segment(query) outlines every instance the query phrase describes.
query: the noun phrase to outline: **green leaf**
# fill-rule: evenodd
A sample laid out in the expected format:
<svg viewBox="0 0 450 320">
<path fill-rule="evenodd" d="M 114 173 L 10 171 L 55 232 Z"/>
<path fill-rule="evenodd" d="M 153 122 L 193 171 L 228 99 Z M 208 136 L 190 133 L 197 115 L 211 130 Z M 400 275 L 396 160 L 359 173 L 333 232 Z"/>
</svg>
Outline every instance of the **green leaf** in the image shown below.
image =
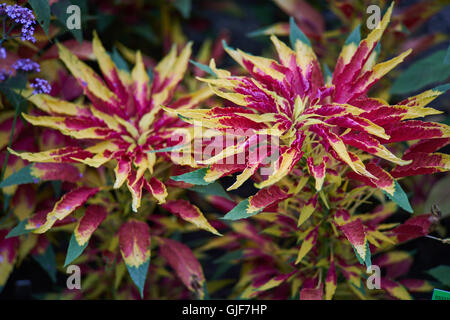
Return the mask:
<svg viewBox="0 0 450 320">
<path fill-rule="evenodd" d="M 411 206 L 408 198 L 406 194 L 397 181 L 395 179 L 395 189 L 394 194 L 392 197 L 391 195 L 384 191 L 383 192 L 387 197 L 393 201 L 403 209 L 408 212 L 412 213 L 414 212 Z"/>
<path fill-rule="evenodd" d="M 221 279 L 223 275 L 224 274 L 234 265 L 228 264 L 219 264 L 215 269 L 215 270 L 214 274 L 210 277 L 209 278 L 210 281 Z"/>
<path fill-rule="evenodd" d="M 18 236 L 29 233 L 32 231 L 30 230 L 25 229 L 28 219 L 24 219 L 26 220 L 21 221 L 18 225 L 11 230 L 5 238 L 15 237 Z"/>
<path fill-rule="evenodd" d="M 210 300 L 209 291 L 208 293 L 207 285 L 207 281 L 204 281 L 203 288 L 203 300 Z"/>
<path fill-rule="evenodd" d="M 173 4 L 176 9 L 180 12 L 185 19 L 189 18 L 190 17 L 191 7 L 191 0 L 175 0 L 175 1 Z"/>
<path fill-rule="evenodd" d="M 297 41 L 298 40 L 311 48 L 311 44 L 309 40 L 306 36 L 298 27 L 293 17 L 290 17 L 289 23 L 290 25 L 290 33 L 289 37 L 291 45 L 291 46 L 295 51 L 295 45 Z"/>
<path fill-rule="evenodd" d="M 215 264 L 230 263 L 228 264 L 232 263 L 233 260 L 238 260 L 242 258 L 243 256 L 243 251 L 241 250 L 237 250 L 235 251 L 234 251 L 226 253 L 219 258 L 214 261 Z"/>
<path fill-rule="evenodd" d="M 204 178 L 207 172 L 208 168 L 203 168 L 197 170 L 180 175 L 176 176 L 171 176 L 170 178 L 175 181 L 179 181 L 196 185 L 207 185 L 211 183 L 204 180 Z"/>
<path fill-rule="evenodd" d="M 26 75 L 22 73 L 18 73 L 17 75 L 6 80 L 0 83 L 0 91 L 4 94 L 6 98 L 14 107 L 16 111 L 21 112 L 25 109 L 26 105 L 26 101 L 20 94 L 16 93 L 16 90 L 20 90 L 26 88 L 27 79 Z"/>
<path fill-rule="evenodd" d="M 3 206 L 3 211 L 6 212 L 8 211 L 10 203 L 10 201 L 12 197 L 12 195 L 6 194 L 4 192 L 3 197 L 4 197 L 3 200 L 4 201 Z M 3 217 L 1 221 L 3 221 L 4 218 Z M 0 224 L 1 226 L 1 222 Z"/>
<path fill-rule="evenodd" d="M 187 143 L 187 144 L 176 145 L 171 147 L 163 148 L 161 149 L 148 151 L 148 153 L 156 153 L 167 152 L 175 150 L 182 149 L 184 147 L 189 145 L 191 143 Z"/>
<path fill-rule="evenodd" d="M 400 21 L 399 25 L 400 27 L 400 31 L 405 33 L 407 36 L 411 35 L 411 31 L 402 23 Z"/>
<path fill-rule="evenodd" d="M 152 69 L 150 67 L 147 69 L 147 73 L 150 81 L 151 82 L 153 81 L 154 75 Z"/>
<path fill-rule="evenodd" d="M 189 190 L 193 191 L 207 195 L 211 195 L 218 196 L 225 198 L 229 200 L 232 200 L 230 196 L 228 194 L 224 189 L 221 184 L 216 181 L 207 185 L 197 185 L 193 187 L 189 188 Z"/>
<path fill-rule="evenodd" d="M 99 15 L 98 13 L 96 17 L 97 21 L 97 32 L 101 33 L 105 32 L 106 29 L 112 25 L 115 20 L 115 16 L 110 14 L 104 14 L 100 13 Z"/>
<path fill-rule="evenodd" d="M 365 296 L 366 294 L 365 289 L 364 291 L 365 286 L 362 280 L 363 279 L 360 279 L 360 283 L 359 287 L 357 286 L 352 282 L 350 283 L 352 287 L 353 286 L 356 289 L 363 295 Z"/>
<path fill-rule="evenodd" d="M 354 44 L 357 46 L 359 45 L 361 38 L 360 28 L 360 24 L 357 25 L 357 26 L 348 37 L 345 42 L 345 45 Z"/>
<path fill-rule="evenodd" d="M 222 44 L 224 49 L 233 50 L 235 49 L 233 48 L 230 46 L 229 46 L 225 40 L 226 39 L 222 39 Z"/>
<path fill-rule="evenodd" d="M 178 114 L 179 119 L 183 121 L 184 122 L 189 123 L 189 121 L 191 118 L 186 117 L 182 115 Z"/>
<path fill-rule="evenodd" d="M 450 287 L 450 266 L 446 265 L 441 265 L 439 266 L 434 268 L 427 271 L 427 273 L 435 278 L 443 284 L 449 287 Z"/>
<path fill-rule="evenodd" d="M 60 198 L 61 197 L 62 181 L 58 180 L 51 180 L 52 187 L 56 198 Z"/>
<path fill-rule="evenodd" d="M 415 91 L 432 84 L 444 81 L 450 77 L 450 64 L 444 64 L 444 59 L 447 50 L 439 50 L 428 56 L 415 62 L 400 75 L 395 81 L 391 89 L 391 94 L 404 94 Z"/>
<path fill-rule="evenodd" d="M 112 60 L 119 70 L 123 70 L 129 72 L 131 72 L 127 63 L 120 54 L 116 48 L 115 46 L 113 49 L 113 51 L 110 55 Z"/>
<path fill-rule="evenodd" d="M 214 274 L 208 279 L 213 280 L 220 279 L 233 265 L 234 260 L 240 260 L 243 256 L 243 251 L 241 250 L 235 250 L 237 251 L 233 251 L 226 253 L 217 259 L 213 261 L 213 263 L 219 265 L 213 269 L 215 269 L 215 270 Z"/>
<path fill-rule="evenodd" d="M 44 253 L 40 254 L 33 255 L 33 257 L 41 266 L 47 273 L 49 275 L 53 282 L 56 282 L 56 261 L 55 254 L 53 248 L 51 244 L 49 244 L 46 249 Z"/>
<path fill-rule="evenodd" d="M 37 183 L 41 180 L 31 175 L 31 169 L 33 165 L 34 164 L 31 164 L 27 166 L 12 174 L 0 183 L 0 188 L 8 187 L 9 186 L 14 185 L 18 185 L 30 183 Z"/>
<path fill-rule="evenodd" d="M 152 30 L 148 25 L 138 25 L 133 27 L 133 31 L 138 35 L 149 41 L 149 42 L 153 44 L 157 44 L 158 43 L 158 39 Z"/>
<path fill-rule="evenodd" d="M 191 63 L 203 71 L 215 77 L 217 77 L 217 74 L 208 66 L 200 63 L 193 60 L 190 60 L 190 64 Z"/>
<path fill-rule="evenodd" d="M 222 219 L 229 220 L 235 220 L 244 219 L 257 214 L 261 212 L 264 209 L 259 209 L 258 211 L 250 213 L 246 211 L 249 205 L 249 201 L 250 200 L 246 199 L 242 201 L 224 216 Z"/>
<path fill-rule="evenodd" d="M 444 93 L 448 90 L 450 90 L 450 83 L 445 83 L 447 84 L 444 84 L 437 86 L 434 88 L 433 87 L 433 91 L 439 91 L 440 93 Z"/>
<path fill-rule="evenodd" d="M 326 63 L 323 64 L 324 76 L 324 81 L 326 82 L 328 78 L 331 79 L 332 79 L 333 75 L 331 71 Z"/>
<path fill-rule="evenodd" d="M 143 297 L 143 292 L 147 274 L 150 262 L 150 259 L 138 267 L 132 266 L 128 266 L 127 264 L 128 273 L 129 271 L 130 276 L 135 284 L 139 289 L 141 297 L 142 299 Z"/>
<path fill-rule="evenodd" d="M 17 90 L 24 89 L 26 86 L 27 81 L 27 77 L 25 74 L 21 73 L 17 73 L 14 77 L 11 77 L 0 83 L 0 88 L 2 91 L 6 89 L 12 90 L 13 89 L 19 89 Z"/>
<path fill-rule="evenodd" d="M 379 41 L 378 44 L 375 46 L 374 51 L 376 55 L 376 57 L 377 59 L 381 51 L 381 44 Z"/>
<path fill-rule="evenodd" d="M 266 30 L 267 30 L 273 26 L 267 26 L 269 27 L 264 27 L 248 33 L 245 35 L 248 37 L 255 37 L 265 35 Z"/>
<path fill-rule="evenodd" d="M 80 246 L 76 240 L 75 235 L 74 233 L 73 233 L 69 243 L 69 245 L 64 265 L 65 268 L 68 265 L 81 255 L 88 244 L 88 242 L 87 242 L 82 246 Z"/>
<path fill-rule="evenodd" d="M 45 33 L 48 35 L 48 31 L 50 22 L 50 8 L 49 1 L 47 0 L 30 0 L 28 1 L 36 14 L 36 17 L 39 23 L 42 27 Z"/>
<path fill-rule="evenodd" d="M 449 65 L 450 63 L 450 44 L 449 44 L 444 60 L 444 64 Z"/>
</svg>

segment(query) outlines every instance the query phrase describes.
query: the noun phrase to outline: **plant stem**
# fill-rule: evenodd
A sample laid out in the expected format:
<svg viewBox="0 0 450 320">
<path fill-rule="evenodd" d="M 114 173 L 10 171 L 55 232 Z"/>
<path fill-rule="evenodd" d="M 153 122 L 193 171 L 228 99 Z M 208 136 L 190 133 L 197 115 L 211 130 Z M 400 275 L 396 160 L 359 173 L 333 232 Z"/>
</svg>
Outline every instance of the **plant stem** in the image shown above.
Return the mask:
<svg viewBox="0 0 450 320">
<path fill-rule="evenodd" d="M 21 108 L 20 107 L 20 101 L 15 111 L 10 137 L 8 145 L 8 149 L 11 148 L 12 143 L 14 136 L 15 129 L 18 116 Z M 0 182 L 2 182 L 5 174 L 9 158 L 9 154 L 10 154 L 9 150 L 7 150 L 5 158 L 0 176 Z M 18 93 L 21 94 L 21 93 L 22 92 Z"/>
</svg>

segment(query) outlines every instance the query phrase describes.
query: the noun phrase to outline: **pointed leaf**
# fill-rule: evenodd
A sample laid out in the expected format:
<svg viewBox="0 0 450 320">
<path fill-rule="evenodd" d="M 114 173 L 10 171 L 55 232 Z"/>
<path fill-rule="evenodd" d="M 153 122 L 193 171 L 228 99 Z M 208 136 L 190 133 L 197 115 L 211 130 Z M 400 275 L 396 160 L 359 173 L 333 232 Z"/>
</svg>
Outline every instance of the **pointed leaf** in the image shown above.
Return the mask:
<svg viewBox="0 0 450 320">
<path fill-rule="evenodd" d="M 190 60 L 190 64 L 191 63 L 203 71 L 215 77 L 217 77 L 217 74 L 208 66 L 200 63 L 193 60 Z"/>
<path fill-rule="evenodd" d="M 208 170 L 208 168 L 203 168 L 197 170 L 180 175 L 176 176 L 172 176 L 171 179 L 175 181 L 179 181 L 188 183 L 196 185 L 207 185 L 211 183 L 206 181 L 205 182 L 204 178 Z"/>
<path fill-rule="evenodd" d="M 174 7 L 175 6 L 185 19 L 189 18 L 190 17 L 191 9 L 191 0 L 175 0 L 173 3 Z"/>
<path fill-rule="evenodd" d="M 88 246 L 88 242 L 87 242 L 82 245 L 81 245 L 77 242 L 74 234 L 72 234 L 67 252 L 65 261 L 64 263 L 64 267 L 68 266 L 70 264 L 83 253 L 84 249 Z"/>
<path fill-rule="evenodd" d="M 130 71 L 129 67 L 127 63 L 120 54 L 116 48 L 117 47 L 114 47 L 111 56 L 111 58 L 119 70 L 123 70 L 129 73 Z"/>
<path fill-rule="evenodd" d="M 53 208 L 53 210 L 46 215 L 45 222 L 32 232 L 39 233 L 44 233 L 50 229 L 56 222 L 62 220 L 70 215 L 74 211 L 79 207 L 85 203 L 88 199 L 100 190 L 97 188 L 93 188 L 81 187 L 71 191 L 67 193 L 57 202 Z"/>
<path fill-rule="evenodd" d="M 318 228 L 313 228 L 307 235 L 303 241 L 299 251 L 296 259 L 295 264 L 298 264 L 309 252 L 315 245 L 317 241 L 318 235 Z"/>
<path fill-rule="evenodd" d="M 85 214 L 79 221 L 73 233 L 70 241 L 68 250 L 64 266 L 66 266 L 69 264 L 79 256 L 87 246 L 90 238 L 93 233 L 103 221 L 106 217 L 107 213 L 104 207 L 99 205 L 90 205 L 86 210 Z"/>
<path fill-rule="evenodd" d="M 291 16 L 289 21 L 290 27 L 290 33 L 289 37 L 291 45 L 291 46 L 295 51 L 296 46 L 296 42 L 299 41 L 310 47 L 311 47 L 311 44 L 309 40 L 305 35 L 299 28 L 295 22 L 294 18 L 292 17 Z"/>
<path fill-rule="evenodd" d="M 203 296 L 203 287 L 205 280 L 202 268 L 196 257 L 195 257 L 190 248 L 180 242 L 164 238 L 161 242 L 160 246 L 161 254 L 167 261 L 189 290 L 195 292 L 201 299 Z"/>
<path fill-rule="evenodd" d="M 48 31 L 50 22 L 50 15 L 51 17 L 49 1 L 47 0 L 30 0 L 28 1 L 36 14 L 36 18 L 38 22 L 42 27 L 45 33 L 48 35 Z"/>
<path fill-rule="evenodd" d="M 31 230 L 28 230 L 25 228 L 28 222 L 28 219 L 26 219 L 22 221 L 7 234 L 6 238 L 16 237 L 31 232 Z"/>
<path fill-rule="evenodd" d="M 222 218 L 222 219 L 229 220 L 235 220 L 244 219 L 259 213 L 263 210 L 262 209 L 249 213 L 247 210 L 249 206 L 249 201 L 250 200 L 246 199 L 242 201 L 237 205 Z"/>
<path fill-rule="evenodd" d="M 403 94 L 416 91 L 431 84 L 444 81 L 448 79 L 450 75 L 450 64 L 444 64 L 444 59 L 448 50 L 444 49 L 435 52 L 426 57 L 415 62 L 398 77 L 391 87 L 391 94 Z"/>
<path fill-rule="evenodd" d="M 401 187 L 399 183 L 395 180 L 394 182 L 395 186 L 395 190 L 393 196 L 392 196 L 388 193 L 384 191 L 383 192 L 386 196 L 397 204 L 403 209 L 408 212 L 412 213 L 414 212 L 411 206 L 408 198 L 406 194 Z"/>
<path fill-rule="evenodd" d="M 53 282 L 56 282 L 56 259 L 55 254 L 53 248 L 51 244 L 45 236 L 40 236 L 38 242 L 38 243 L 33 251 L 32 255 L 33 257 L 47 273 L 49 275 Z"/>
<path fill-rule="evenodd" d="M 9 176 L 5 180 L 0 183 L 0 188 L 8 187 L 12 185 L 17 185 L 31 183 L 37 183 L 41 181 L 56 180 L 75 182 L 80 179 L 81 175 L 77 168 L 69 164 L 59 163 L 33 163 L 23 168 Z"/>
<path fill-rule="evenodd" d="M 200 228 L 210 232 L 217 235 L 221 234 L 213 227 L 212 227 L 198 207 L 195 206 L 189 203 L 189 201 L 183 200 L 171 200 L 161 206 L 165 209 L 183 219 L 195 225 Z"/>
<path fill-rule="evenodd" d="M 143 295 L 144 287 L 150 261 L 150 246 L 151 242 L 149 226 L 144 222 L 132 219 L 123 224 L 119 231 L 119 240 L 120 250 L 124 261 L 128 269 L 130 275 L 133 281 L 139 289 L 141 297 L 142 299 Z"/>
<path fill-rule="evenodd" d="M 242 201 L 223 217 L 222 219 L 231 220 L 235 220 L 244 219 L 259 213 L 265 208 L 274 205 L 287 198 L 289 194 L 285 192 L 279 187 L 276 184 L 258 191 L 255 195 L 248 198 Z"/>
<path fill-rule="evenodd" d="M 192 191 L 193 191 L 207 195 L 212 195 L 222 197 L 227 199 L 232 200 L 232 199 L 224 189 L 220 183 L 218 182 L 214 182 L 207 185 L 197 185 L 190 188 L 188 189 Z"/>
</svg>

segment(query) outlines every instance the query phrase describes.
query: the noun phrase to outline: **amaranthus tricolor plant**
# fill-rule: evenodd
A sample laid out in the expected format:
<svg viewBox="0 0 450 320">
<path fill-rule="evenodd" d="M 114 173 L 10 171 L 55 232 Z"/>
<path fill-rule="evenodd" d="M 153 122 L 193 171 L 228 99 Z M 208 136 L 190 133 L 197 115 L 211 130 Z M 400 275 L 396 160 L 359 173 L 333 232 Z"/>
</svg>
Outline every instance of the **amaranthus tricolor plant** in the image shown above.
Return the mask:
<svg viewBox="0 0 450 320">
<path fill-rule="evenodd" d="M 227 100 L 229 106 L 212 108 L 208 110 L 167 110 L 181 116 L 185 121 L 228 134 L 232 133 L 238 138 L 208 159 L 199 162 L 208 168 L 176 177 L 181 181 L 192 182 L 194 178 L 208 182 L 237 172 L 236 182 L 226 190 L 236 189 L 253 176 L 260 191 L 240 203 L 225 215 L 224 219 L 237 220 L 270 212 L 278 213 L 261 218 L 270 222 L 262 231 L 274 236 L 289 239 L 290 246 L 279 248 L 268 238 L 248 253 L 250 260 L 265 257 L 286 263 L 283 273 L 274 266 L 257 260 L 239 284 L 242 296 L 249 297 L 281 285 L 285 281 L 290 282 L 290 291 L 295 295 L 301 285 L 301 298 L 322 298 L 324 282 L 327 299 L 331 299 L 336 289 L 336 269 L 341 272 L 362 297 L 368 296 L 361 281 L 365 271 L 353 262 L 353 250 L 359 263 L 371 267 L 371 253 L 381 252 L 391 246 L 428 233 L 431 225 L 438 222 L 431 214 L 414 217 L 399 226 L 381 223 L 393 213 L 391 204 L 385 202 L 383 193 L 405 210 L 413 213 L 407 197 L 397 180 L 402 177 L 450 170 L 450 158 L 446 154 L 432 153 L 448 144 L 450 131 L 448 125 L 411 119 L 441 113 L 435 109 L 424 106 L 448 89 L 448 85 L 437 87 L 392 105 L 383 100 L 369 97 L 367 92 L 379 79 L 401 62 L 412 50 L 407 51 L 388 61 L 376 64 L 376 46 L 389 22 L 392 4 L 377 27 L 361 42 L 358 29 L 350 35 L 339 57 L 333 75 L 322 74 L 320 65 L 306 36 L 291 22 L 291 48 L 272 35 L 271 39 L 277 49 L 279 61 L 251 55 L 227 46 L 226 51 L 248 72 L 250 76 L 233 76 L 227 71 L 216 68 L 213 60 L 210 64 L 211 73 L 216 77 L 201 80 L 208 83 L 215 94 Z M 382 279 L 382 287 L 394 297 L 409 298 L 407 291 L 399 284 L 390 279 Z M 384 204 L 373 213 L 363 214 L 357 210 L 366 200 L 375 196 Z M 410 140 L 417 141 L 402 154 L 398 143 Z M 272 173 L 258 174 L 257 170 L 268 166 Z M 274 161 L 264 161 L 275 155 Z M 287 258 L 297 251 L 296 257 Z M 301 242 L 297 250 L 295 241 Z M 268 134 L 270 144 L 266 144 Z"/>
<path fill-rule="evenodd" d="M 3 215 L 0 221 L 0 291 L 18 266 L 32 256 L 57 283 L 57 274 L 70 265 L 80 266 L 84 279 L 82 290 L 63 289 L 47 298 L 167 299 L 206 298 L 225 288 L 228 299 L 412 299 L 412 293 L 432 291 L 432 282 L 407 276 L 414 256 L 398 245 L 424 236 L 447 244 L 439 210 L 416 212 L 410 204 L 411 190 L 403 190 L 410 176 L 437 174 L 450 170 L 450 157 L 439 151 L 450 143 L 449 125 L 419 118 L 443 114 L 427 105 L 449 90 L 450 84 L 438 86 L 391 104 L 386 90 L 391 81 L 384 77 L 413 53 L 410 49 L 387 61 L 377 62 L 397 51 L 392 40 L 394 31 L 407 19 L 404 14 L 394 18 L 392 30 L 389 26 L 394 4 L 388 8 L 378 26 L 361 41 L 360 26 L 350 33 L 338 56 L 334 49 L 342 34 L 325 35 L 321 14 L 303 1 L 274 1 L 292 17 L 289 24 L 277 24 L 261 33 L 269 36 L 278 59 L 254 55 L 227 45 L 228 34 L 224 32 L 213 42 L 208 39 L 193 56 L 193 43 L 183 34 L 180 19 L 171 17 L 172 4 L 143 4 L 106 4 L 97 9 L 100 13 L 131 9 L 130 22 L 145 16 L 143 8 L 154 7 L 161 19 L 161 39 L 141 25 L 133 32 L 162 46 L 163 57 L 135 46 L 136 52 L 118 41 L 110 48 L 98 23 L 90 41 L 61 40 L 49 45 L 62 26 L 40 30 L 32 11 L 26 7 L 1 5 L 0 13 L 16 33 L 4 29 L 0 59 L 14 58 L 1 80 L 9 85 L 17 74 L 39 74 L 33 81 L 4 89 L 7 109 L 0 117 L 2 177 Z M 219 68 L 224 50 L 238 65 Z M 384 273 L 373 282 L 370 277 L 370 267 L 381 267 Z M 395 213 L 414 214 L 402 223 L 392 219 Z M 61 22 L 60 3 L 53 1 L 52 11 Z M 382 34 L 388 32 L 389 47 L 380 47 Z M 318 20 L 309 24 L 304 9 Z M 289 35 L 290 46 L 275 35 Z M 347 21 L 341 31 L 361 21 Z M 227 278 L 230 270 L 237 270 L 232 281 Z M 26 50 L 19 41 L 31 41 Z M 176 7 L 186 19 L 185 8 Z M 326 39 L 335 41 L 327 47 Z M 441 237 L 428 235 L 436 231 Z"/>
</svg>

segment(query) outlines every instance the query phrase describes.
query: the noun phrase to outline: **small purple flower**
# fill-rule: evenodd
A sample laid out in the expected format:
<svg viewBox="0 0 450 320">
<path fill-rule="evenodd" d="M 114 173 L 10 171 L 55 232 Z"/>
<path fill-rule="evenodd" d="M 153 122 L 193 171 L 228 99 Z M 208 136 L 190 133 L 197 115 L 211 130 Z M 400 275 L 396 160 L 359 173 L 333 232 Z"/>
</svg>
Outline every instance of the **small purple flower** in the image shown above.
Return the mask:
<svg viewBox="0 0 450 320">
<path fill-rule="evenodd" d="M 12 66 L 12 68 L 16 70 L 16 71 L 35 72 L 40 72 L 40 67 L 38 63 L 27 58 L 25 59 L 20 59 L 14 62 Z"/>
<path fill-rule="evenodd" d="M 51 90 L 51 86 L 50 85 L 46 80 L 38 78 L 36 78 L 30 85 L 34 90 L 33 89 L 33 94 L 39 94 L 44 93 L 49 94 Z"/>
<path fill-rule="evenodd" d="M 30 9 L 16 5 L 18 4 L 12 5 L 6 5 L 5 3 L 0 5 L 0 15 L 6 15 L 16 23 L 22 26 L 21 33 L 21 39 L 24 41 L 30 41 L 35 42 L 34 33 L 34 29 L 33 25 L 36 23 L 34 14 Z"/>
<path fill-rule="evenodd" d="M 1 69 L 3 70 L 0 70 L 0 81 L 4 81 L 11 76 L 12 72 L 10 71 L 6 71 L 5 69 Z"/>
<path fill-rule="evenodd" d="M 0 47 L 0 59 L 6 59 L 7 55 L 6 49 L 2 47 Z"/>
</svg>

